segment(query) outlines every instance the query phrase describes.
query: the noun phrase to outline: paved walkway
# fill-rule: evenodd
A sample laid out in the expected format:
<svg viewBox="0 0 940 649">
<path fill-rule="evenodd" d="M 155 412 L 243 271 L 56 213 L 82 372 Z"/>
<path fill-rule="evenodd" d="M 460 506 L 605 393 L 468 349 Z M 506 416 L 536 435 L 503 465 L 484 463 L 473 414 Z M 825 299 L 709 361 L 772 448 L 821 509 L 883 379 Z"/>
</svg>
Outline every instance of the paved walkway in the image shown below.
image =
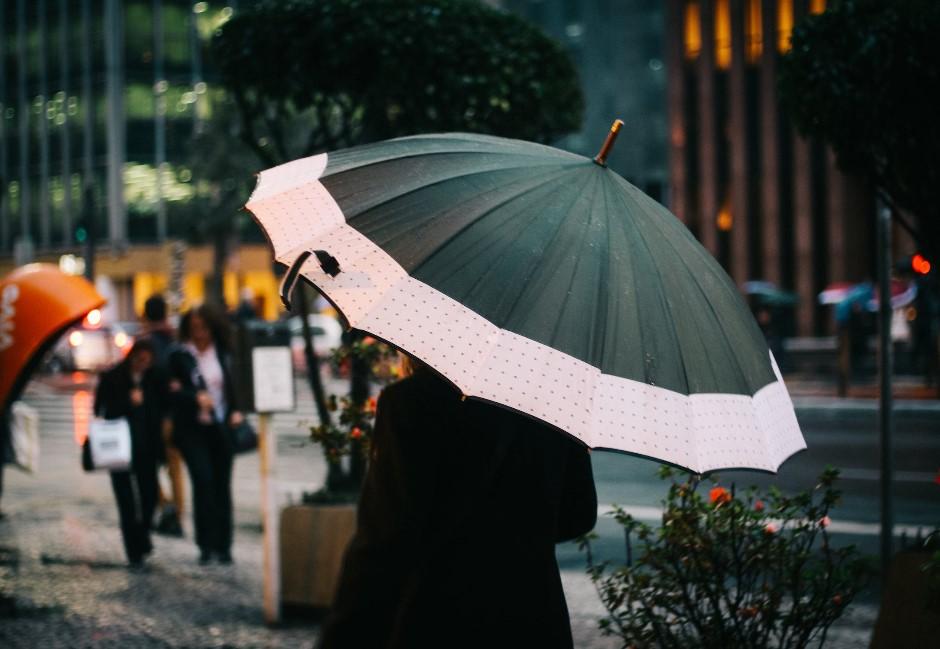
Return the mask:
<svg viewBox="0 0 940 649">
<path fill-rule="evenodd" d="M 261 544 L 257 455 L 239 457 L 235 468 L 236 534 L 233 566 L 198 566 L 189 528 L 186 539 L 155 538 L 155 551 L 148 573 L 129 573 L 124 565 L 116 512 L 107 474 L 84 474 L 79 467 L 78 452 L 71 434 L 72 413 L 67 406 L 69 398 L 50 390 L 33 389 L 29 400 L 48 409 L 64 401 L 58 420 L 54 412 L 43 421 L 55 426 L 55 434 L 44 432 L 41 472 L 32 476 L 7 468 L 3 507 L 7 517 L 0 521 L 0 646 L 4 649 L 44 647 L 167 647 L 294 648 L 313 647 L 317 634 L 316 624 L 296 624 L 270 630 L 263 624 L 261 609 Z M 295 415 L 275 420 L 279 435 L 279 470 L 281 503 L 296 499 L 302 491 L 316 489 L 322 482 L 326 466 L 317 448 L 305 443 Z M 604 611 L 587 577 L 579 570 L 565 570 L 562 575 L 569 605 L 576 648 L 613 649 L 618 643 L 600 635 L 596 623 Z M 847 649 L 867 646 L 876 610 L 872 604 L 855 605 L 830 633 L 827 648 Z"/>
</svg>

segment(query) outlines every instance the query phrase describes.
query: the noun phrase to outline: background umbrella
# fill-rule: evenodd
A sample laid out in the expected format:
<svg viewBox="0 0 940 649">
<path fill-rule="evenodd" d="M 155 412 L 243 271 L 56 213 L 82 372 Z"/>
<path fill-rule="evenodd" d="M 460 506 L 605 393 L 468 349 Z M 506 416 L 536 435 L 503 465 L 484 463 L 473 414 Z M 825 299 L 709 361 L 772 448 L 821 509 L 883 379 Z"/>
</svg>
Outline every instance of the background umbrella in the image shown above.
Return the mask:
<svg viewBox="0 0 940 649">
<path fill-rule="evenodd" d="M 80 321 L 90 311 L 103 305 L 105 300 L 86 279 L 62 273 L 57 267 L 46 264 L 31 264 L 16 269 L 0 281 L 0 413 L 5 412 L 10 403 L 16 399 L 28 380 L 32 370 L 44 353 L 68 327 Z"/>
<path fill-rule="evenodd" d="M 730 466 L 774 471 L 786 457 L 805 447 L 790 399 L 760 332 L 732 281 L 675 216 L 605 166 L 603 152 L 595 161 L 546 146 L 488 136 L 449 134 L 409 137 L 294 161 L 263 172 L 248 205 L 273 245 L 275 259 L 290 266 L 283 285 L 286 295 L 301 276 L 309 280 L 337 307 L 352 327 L 362 329 L 422 359 L 456 385 L 465 395 L 495 402 L 539 418 L 592 446 L 640 454 L 702 472 Z"/>
<path fill-rule="evenodd" d="M 787 307 L 796 305 L 799 301 L 799 296 L 795 293 L 781 289 L 771 282 L 758 280 L 753 280 L 744 283 L 742 287 L 746 295 L 751 296 L 760 304 L 771 307 Z"/>
</svg>

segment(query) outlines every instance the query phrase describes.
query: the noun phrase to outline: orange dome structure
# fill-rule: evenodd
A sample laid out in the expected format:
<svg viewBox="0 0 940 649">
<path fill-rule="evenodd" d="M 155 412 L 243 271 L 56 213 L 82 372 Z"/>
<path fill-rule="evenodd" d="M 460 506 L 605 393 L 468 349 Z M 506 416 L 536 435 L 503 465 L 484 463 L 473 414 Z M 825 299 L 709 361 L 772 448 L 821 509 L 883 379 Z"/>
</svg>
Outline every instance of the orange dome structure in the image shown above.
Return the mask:
<svg viewBox="0 0 940 649">
<path fill-rule="evenodd" d="M 0 281 L 0 412 L 4 411 L 18 395 L 41 356 L 68 327 L 80 321 L 89 312 L 104 305 L 105 300 L 88 280 L 63 273 L 55 266 L 47 264 L 29 264 L 13 271 Z"/>
</svg>

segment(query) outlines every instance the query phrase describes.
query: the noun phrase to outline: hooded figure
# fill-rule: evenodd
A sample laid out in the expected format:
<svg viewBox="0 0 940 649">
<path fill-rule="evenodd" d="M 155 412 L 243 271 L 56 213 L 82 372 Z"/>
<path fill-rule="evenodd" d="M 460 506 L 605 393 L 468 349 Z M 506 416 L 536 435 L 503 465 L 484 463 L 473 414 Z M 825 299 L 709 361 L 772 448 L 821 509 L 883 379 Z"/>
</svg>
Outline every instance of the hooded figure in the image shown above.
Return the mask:
<svg viewBox="0 0 940 649">
<path fill-rule="evenodd" d="M 555 554 L 555 544 L 589 532 L 596 522 L 597 502 L 588 450 L 582 445 L 530 418 L 474 400 L 463 400 L 458 392 L 427 368 L 419 367 L 414 375 L 386 388 L 379 397 L 370 462 L 359 503 L 357 531 L 348 549 L 335 602 L 322 631 L 321 649 L 417 649 L 425 647 L 509 647 L 572 648 L 570 623 Z"/>
</svg>

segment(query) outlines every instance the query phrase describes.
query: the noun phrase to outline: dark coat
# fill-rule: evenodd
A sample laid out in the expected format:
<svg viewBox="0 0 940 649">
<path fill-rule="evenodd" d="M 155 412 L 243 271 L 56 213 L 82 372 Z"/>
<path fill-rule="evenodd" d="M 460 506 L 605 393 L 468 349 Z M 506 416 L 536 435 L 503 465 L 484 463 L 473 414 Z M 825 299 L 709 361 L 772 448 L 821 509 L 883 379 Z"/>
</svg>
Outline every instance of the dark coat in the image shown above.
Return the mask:
<svg viewBox="0 0 940 649">
<path fill-rule="evenodd" d="M 170 350 L 167 356 L 167 375 L 170 381 L 178 382 L 178 388 L 171 391 L 170 396 L 173 424 L 173 436 L 177 444 L 185 442 L 184 435 L 191 435 L 202 426 L 198 422 L 198 408 L 196 398 L 197 392 L 205 387 L 198 370 L 197 361 L 187 348 L 177 345 Z M 239 410 L 238 395 L 234 380 L 231 357 L 217 346 L 219 361 L 223 371 L 224 387 L 227 409 L 226 420 L 232 411 Z"/>
<path fill-rule="evenodd" d="M 509 647 L 570 648 L 572 644 L 568 614 L 553 545 L 590 531 L 596 521 L 597 503 L 589 455 L 584 446 L 526 417 L 472 400 L 465 400 L 443 381 L 425 371 L 386 388 L 379 398 L 372 456 L 359 503 L 358 529 L 346 555 L 335 604 L 322 632 L 322 649 L 419 649 L 425 647 Z"/>
<path fill-rule="evenodd" d="M 107 419 L 127 418 L 131 434 L 133 464 L 139 464 L 143 457 L 147 465 L 162 455 L 161 414 L 165 407 L 164 401 L 166 397 L 156 380 L 155 375 L 149 370 L 143 374 L 139 387 L 144 391 L 144 403 L 139 406 L 132 406 L 130 399 L 130 393 L 134 386 L 128 363 L 122 362 L 101 374 L 96 389 L 93 409 L 95 416 Z"/>
</svg>

